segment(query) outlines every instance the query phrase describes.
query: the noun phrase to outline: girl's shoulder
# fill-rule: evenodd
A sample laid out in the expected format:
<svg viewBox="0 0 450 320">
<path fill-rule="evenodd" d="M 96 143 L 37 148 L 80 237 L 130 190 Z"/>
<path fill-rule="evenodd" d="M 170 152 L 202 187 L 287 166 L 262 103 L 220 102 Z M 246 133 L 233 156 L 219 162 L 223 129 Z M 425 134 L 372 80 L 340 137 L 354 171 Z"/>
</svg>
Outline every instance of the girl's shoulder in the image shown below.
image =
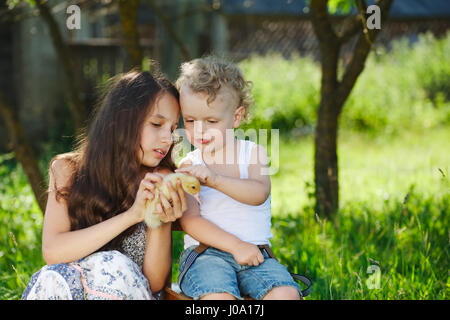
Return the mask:
<svg viewBox="0 0 450 320">
<path fill-rule="evenodd" d="M 56 156 L 51 160 L 49 168 L 49 191 L 55 190 L 68 185 L 76 169 L 77 165 L 77 154 L 73 153 L 67 153 L 63 154 L 60 154 Z"/>
</svg>

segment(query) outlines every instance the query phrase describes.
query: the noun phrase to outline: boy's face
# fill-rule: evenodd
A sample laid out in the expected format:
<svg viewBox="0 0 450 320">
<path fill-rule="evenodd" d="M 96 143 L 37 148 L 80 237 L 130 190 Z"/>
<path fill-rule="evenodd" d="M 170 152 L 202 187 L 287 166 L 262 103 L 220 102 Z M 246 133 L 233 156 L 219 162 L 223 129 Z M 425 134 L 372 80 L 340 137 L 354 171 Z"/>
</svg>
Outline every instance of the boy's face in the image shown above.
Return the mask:
<svg viewBox="0 0 450 320">
<path fill-rule="evenodd" d="M 216 95 L 216 98 L 208 105 L 207 100 L 209 96 L 203 92 L 194 92 L 188 85 L 183 85 L 180 89 L 180 105 L 188 140 L 197 148 L 210 151 L 219 150 L 226 144 L 227 139 L 226 134 L 226 130 L 238 127 L 245 111 L 244 107 L 238 105 L 239 101 L 232 89 L 222 86 Z"/>
</svg>

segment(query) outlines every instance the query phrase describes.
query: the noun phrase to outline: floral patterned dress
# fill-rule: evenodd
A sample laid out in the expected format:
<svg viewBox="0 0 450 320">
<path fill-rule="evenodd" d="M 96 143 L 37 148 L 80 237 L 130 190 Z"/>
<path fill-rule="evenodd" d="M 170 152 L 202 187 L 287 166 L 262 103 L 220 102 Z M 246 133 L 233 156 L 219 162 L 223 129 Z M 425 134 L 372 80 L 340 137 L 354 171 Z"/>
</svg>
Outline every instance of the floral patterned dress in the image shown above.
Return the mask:
<svg viewBox="0 0 450 320">
<path fill-rule="evenodd" d="M 141 223 L 133 234 L 124 239 L 121 246 L 121 252 L 116 250 L 96 252 L 73 263 L 64 263 L 45 266 L 33 274 L 29 283 L 22 296 L 22 300 L 132 300 L 154 300 L 148 281 L 142 272 L 142 268 L 145 251 L 145 242 L 146 232 L 144 223 Z"/>
</svg>

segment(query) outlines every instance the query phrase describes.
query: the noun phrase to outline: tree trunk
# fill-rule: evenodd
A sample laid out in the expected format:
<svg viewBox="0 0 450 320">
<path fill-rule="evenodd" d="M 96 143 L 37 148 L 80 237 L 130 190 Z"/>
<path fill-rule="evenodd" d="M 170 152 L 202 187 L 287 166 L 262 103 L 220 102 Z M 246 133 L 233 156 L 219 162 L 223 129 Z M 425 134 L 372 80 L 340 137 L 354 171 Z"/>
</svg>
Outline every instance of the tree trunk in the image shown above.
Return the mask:
<svg viewBox="0 0 450 320">
<path fill-rule="evenodd" d="M 31 187 L 42 213 L 45 212 L 47 197 L 46 199 L 46 182 L 38 164 L 38 160 L 31 145 L 25 135 L 21 124 L 10 106 L 8 107 L 0 92 L 0 113 L 8 130 L 12 143 L 13 148 L 16 158 L 22 166 L 24 170 Z"/>
<path fill-rule="evenodd" d="M 79 96 L 80 90 L 75 81 L 75 74 L 70 53 L 66 44 L 64 41 L 57 23 L 48 6 L 46 1 L 41 0 L 37 0 L 36 5 L 42 18 L 47 25 L 49 29 L 53 45 L 64 72 L 65 76 L 65 86 L 68 97 L 68 102 L 73 118 L 76 130 L 85 127 L 86 115 L 86 110 Z"/>
<path fill-rule="evenodd" d="M 321 84 L 321 98 L 318 113 L 318 119 L 315 131 L 314 171 L 315 179 L 316 212 L 321 215 L 330 218 L 336 213 L 339 207 L 339 191 L 337 145 L 338 121 L 344 104 L 364 67 L 367 58 L 378 31 L 378 30 L 369 30 L 363 25 L 365 12 L 367 7 L 364 0 L 356 0 L 361 13 L 349 23 L 340 35 L 335 32 L 328 17 L 327 0 L 311 0 L 311 14 L 313 27 L 319 42 L 321 54 L 322 77 Z M 351 59 L 340 82 L 337 77 L 340 48 L 344 42 L 348 41 L 359 32 L 359 37 Z M 379 0 L 375 3 L 380 6 L 381 20 L 385 21 L 393 0 Z"/>
<path fill-rule="evenodd" d="M 335 111 L 332 97 L 330 98 L 325 98 L 319 107 L 318 118 L 315 134 L 315 149 L 314 149 L 316 197 L 316 212 L 320 213 L 328 217 L 335 213 L 338 208 L 339 195 L 338 172 L 337 143 L 338 119 L 338 115 Z"/>
<path fill-rule="evenodd" d="M 139 5 L 139 0 L 118 0 L 118 5 L 124 44 L 127 54 L 129 62 L 132 68 L 136 68 L 141 69 L 143 56 L 142 49 L 140 45 L 140 40 L 137 21 L 137 12 Z"/>
</svg>

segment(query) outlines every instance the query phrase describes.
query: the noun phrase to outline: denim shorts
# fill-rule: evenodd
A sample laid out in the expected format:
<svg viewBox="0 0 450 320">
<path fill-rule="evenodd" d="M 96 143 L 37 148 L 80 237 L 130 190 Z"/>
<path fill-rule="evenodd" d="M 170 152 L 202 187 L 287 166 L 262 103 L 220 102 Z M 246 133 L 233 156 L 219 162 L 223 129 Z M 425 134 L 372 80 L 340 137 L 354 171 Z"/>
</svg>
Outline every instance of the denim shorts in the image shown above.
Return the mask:
<svg viewBox="0 0 450 320">
<path fill-rule="evenodd" d="M 243 296 L 249 296 L 257 300 L 261 300 L 271 289 L 281 286 L 290 286 L 295 287 L 298 291 L 300 296 L 302 296 L 300 286 L 295 282 L 286 268 L 275 259 L 269 257 L 265 250 L 263 252 L 264 262 L 257 266 L 243 266 L 238 264 L 230 253 L 224 252 L 220 250 L 210 247 L 201 254 L 190 267 L 182 280 L 180 287 L 184 294 L 197 300 L 203 296 L 212 293 L 228 293 L 241 300 Z M 180 258 L 180 272 L 182 272 L 183 265 L 189 254 L 196 246 L 191 246 L 184 251 Z"/>
</svg>

